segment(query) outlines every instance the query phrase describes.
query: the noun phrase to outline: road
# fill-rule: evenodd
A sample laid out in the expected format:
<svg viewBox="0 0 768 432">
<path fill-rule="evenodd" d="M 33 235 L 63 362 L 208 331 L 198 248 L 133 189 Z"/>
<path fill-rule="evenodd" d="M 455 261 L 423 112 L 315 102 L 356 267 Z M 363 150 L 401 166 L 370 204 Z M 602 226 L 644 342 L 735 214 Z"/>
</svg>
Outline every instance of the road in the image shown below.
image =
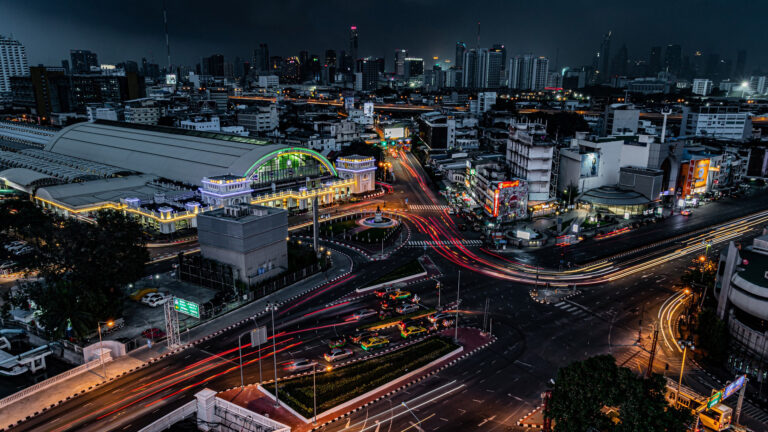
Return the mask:
<svg viewBox="0 0 768 432">
<path fill-rule="evenodd" d="M 623 364 L 641 372 L 647 367 L 648 329 L 643 328 L 643 339 L 637 343 L 640 316 L 645 326 L 657 320 L 670 297 L 677 294 L 676 279 L 701 249 L 701 238 L 714 239 L 716 249 L 728 240 L 753 235 L 768 216 L 758 216 L 719 226 L 668 247 L 662 247 L 618 260 L 572 271 L 543 270 L 472 247 L 444 244 L 426 250 L 442 273 L 442 302 L 454 301 L 460 293 L 463 326 L 488 327 L 499 340 L 487 348 L 436 375 L 352 415 L 349 424 L 359 430 L 374 430 L 379 424 L 393 430 L 516 430 L 515 421 L 539 403 L 539 395 L 560 366 L 598 354 L 613 354 Z M 194 393 L 205 387 L 220 391 L 239 385 L 238 336 L 252 326 L 238 327 L 50 410 L 21 425 L 18 430 L 65 431 L 136 430 L 193 398 Z M 259 357 L 264 381 L 274 375 L 273 348 L 279 365 L 294 358 L 319 358 L 327 349 L 327 340 L 352 331 L 356 323 L 344 320 L 353 310 L 377 306 L 372 295 L 354 295 L 352 291 L 426 252 L 420 249 L 404 248 L 384 261 L 366 262 L 357 257 L 356 271 L 346 279 L 328 284 L 276 312 L 276 336 L 259 352 L 251 346 L 243 346 L 245 382 L 259 382 Z M 387 208 L 404 207 L 406 197 L 412 209 L 404 215 L 416 238 L 437 242 L 460 240 L 465 236 L 457 231 L 455 220 L 428 186 L 424 172 L 410 155 L 401 154 L 394 167 L 397 180 L 395 193 L 386 196 Z M 530 299 L 529 288 L 536 279 L 553 283 L 580 284 L 581 295 L 553 305 L 538 304 Z M 674 375 L 680 365 L 674 348 L 662 347 L 654 370 Z M 407 287 L 421 297 L 426 308 L 438 303 L 434 282 L 424 282 Z M 745 423 L 762 431 L 759 410 L 743 417 Z M 269 315 L 261 315 L 252 325 L 270 325 Z M 325 427 L 329 430 L 344 429 L 346 424 L 337 422 Z M 706 384 L 690 378 L 700 389 Z M 485 302 L 491 309 L 484 315 Z M 283 377 L 289 372 L 278 370 Z M 694 368 L 690 376 L 698 376 Z"/>
</svg>

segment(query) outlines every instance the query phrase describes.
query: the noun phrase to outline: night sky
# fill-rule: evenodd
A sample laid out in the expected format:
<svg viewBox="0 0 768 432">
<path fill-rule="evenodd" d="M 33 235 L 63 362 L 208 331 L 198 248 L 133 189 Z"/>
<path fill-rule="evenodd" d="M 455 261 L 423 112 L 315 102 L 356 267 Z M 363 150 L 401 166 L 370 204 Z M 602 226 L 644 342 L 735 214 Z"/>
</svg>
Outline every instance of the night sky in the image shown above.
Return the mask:
<svg viewBox="0 0 768 432">
<path fill-rule="evenodd" d="M 768 68 L 768 0 L 661 0 L 630 1 L 545 0 L 541 1 L 379 0 L 336 1 L 332 0 L 217 0 L 167 0 L 172 61 L 176 64 L 194 65 L 203 56 L 221 52 L 231 61 L 235 56 L 250 58 L 253 47 L 262 42 L 268 43 L 271 55 L 297 55 L 301 49 L 323 56 L 326 49 L 345 50 L 349 25 L 358 25 L 360 37 L 360 55 L 384 56 L 390 70 L 394 48 L 407 48 L 411 56 L 452 58 L 456 40 L 465 41 L 469 47 L 475 47 L 477 22 L 482 22 L 481 46 L 489 47 L 494 43 L 506 44 L 509 56 L 529 52 L 550 57 L 551 66 L 575 66 L 590 64 L 592 53 L 597 50 L 603 33 L 613 30 L 612 53 L 616 53 L 623 42 L 627 44 L 630 58 L 647 59 L 651 45 L 682 44 L 684 55 L 698 49 L 706 54 L 714 52 L 735 61 L 737 49 L 747 49 L 747 70 Z M 97 53 L 101 63 L 116 63 L 128 59 L 140 61 L 142 56 L 164 65 L 165 55 L 161 0 L 106 1 L 50 0 L 26 1 L 0 0 L 0 34 L 12 35 L 26 45 L 30 64 L 60 65 L 61 60 L 69 57 L 69 49 L 89 49 Z"/>
</svg>

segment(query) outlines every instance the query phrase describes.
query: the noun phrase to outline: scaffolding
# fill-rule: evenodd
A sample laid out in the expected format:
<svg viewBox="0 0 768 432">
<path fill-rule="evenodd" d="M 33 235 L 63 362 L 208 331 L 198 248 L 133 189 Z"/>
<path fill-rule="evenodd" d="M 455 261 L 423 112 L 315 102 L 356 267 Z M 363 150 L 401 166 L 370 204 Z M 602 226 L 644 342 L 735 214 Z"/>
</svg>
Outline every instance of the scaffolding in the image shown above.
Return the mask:
<svg viewBox="0 0 768 432">
<path fill-rule="evenodd" d="M 181 341 L 179 327 L 178 312 L 175 308 L 174 303 L 175 303 L 173 298 L 164 303 L 165 321 L 166 325 L 167 343 L 168 347 L 171 349 L 181 345 Z"/>
</svg>

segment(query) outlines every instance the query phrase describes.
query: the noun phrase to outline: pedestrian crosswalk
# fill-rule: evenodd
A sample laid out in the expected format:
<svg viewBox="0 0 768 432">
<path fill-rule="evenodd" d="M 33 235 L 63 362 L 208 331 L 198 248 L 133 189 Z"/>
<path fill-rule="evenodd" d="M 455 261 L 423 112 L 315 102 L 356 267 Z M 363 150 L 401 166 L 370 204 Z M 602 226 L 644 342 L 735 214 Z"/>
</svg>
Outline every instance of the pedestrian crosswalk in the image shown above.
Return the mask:
<svg viewBox="0 0 768 432">
<path fill-rule="evenodd" d="M 563 301 L 554 304 L 554 306 L 571 314 L 579 318 L 584 319 L 590 316 L 590 314 L 570 302 Z"/>
<path fill-rule="evenodd" d="M 477 246 L 482 246 L 483 242 L 480 240 L 452 240 L 430 241 L 425 241 L 419 240 L 417 241 L 409 241 L 407 244 L 408 247 L 421 247 L 426 246 L 431 247 L 439 245 L 448 246 L 454 245 Z"/>
<path fill-rule="evenodd" d="M 409 210 L 412 211 L 441 211 L 449 209 L 451 207 L 444 205 L 408 205 Z"/>
<path fill-rule="evenodd" d="M 747 416 L 759 422 L 764 424 L 768 424 L 768 413 L 761 409 L 753 405 L 745 400 L 742 406 L 741 416 Z M 731 406 L 731 408 L 735 408 L 738 399 L 733 395 L 733 400 L 730 400 L 725 404 Z"/>
</svg>

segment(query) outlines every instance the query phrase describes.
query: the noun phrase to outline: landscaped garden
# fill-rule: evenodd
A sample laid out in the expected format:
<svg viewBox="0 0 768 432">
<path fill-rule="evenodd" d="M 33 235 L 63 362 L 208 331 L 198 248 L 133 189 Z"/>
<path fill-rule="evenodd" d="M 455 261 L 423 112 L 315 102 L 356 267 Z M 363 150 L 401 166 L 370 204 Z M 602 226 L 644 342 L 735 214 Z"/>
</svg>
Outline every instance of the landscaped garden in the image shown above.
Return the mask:
<svg viewBox="0 0 768 432">
<path fill-rule="evenodd" d="M 382 356 L 352 364 L 329 372 L 318 372 L 316 378 L 317 413 L 321 413 L 383 385 L 409 372 L 417 369 L 449 353 L 459 347 L 450 340 L 438 337 L 434 337 Z M 313 418 L 313 375 L 309 374 L 301 377 L 279 382 L 279 399 L 307 419 Z M 274 384 L 265 385 L 267 391 L 274 392 Z"/>
</svg>

